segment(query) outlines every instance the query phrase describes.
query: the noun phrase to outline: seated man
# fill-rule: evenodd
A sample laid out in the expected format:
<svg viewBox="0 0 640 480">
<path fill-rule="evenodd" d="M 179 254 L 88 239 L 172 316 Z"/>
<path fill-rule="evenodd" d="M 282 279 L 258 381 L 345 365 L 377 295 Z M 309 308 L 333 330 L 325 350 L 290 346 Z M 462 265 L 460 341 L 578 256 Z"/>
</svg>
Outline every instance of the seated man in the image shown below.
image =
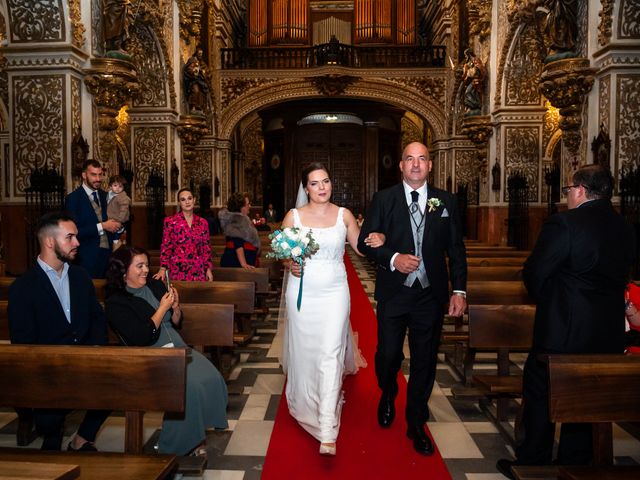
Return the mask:
<svg viewBox="0 0 640 480">
<path fill-rule="evenodd" d="M 53 213 L 42 216 L 36 230 L 40 248 L 37 264 L 12 284 L 9 291 L 8 315 L 11 342 L 18 344 L 73 345 L 104 345 L 107 340 L 106 322 L 102 308 L 98 302 L 92 280 L 85 269 L 69 264 L 76 256 L 79 244 L 77 237 L 78 231 L 70 216 L 62 213 Z M 42 450 L 61 450 L 64 420 L 69 410 L 51 409 L 34 409 L 34 419 L 37 432 L 44 436 Z M 77 433 L 68 446 L 68 450 L 96 451 L 94 441 L 98 431 L 110 412 L 106 411 L 88 411 Z M 55 379 L 52 379 L 52 388 L 55 388 Z"/>
</svg>

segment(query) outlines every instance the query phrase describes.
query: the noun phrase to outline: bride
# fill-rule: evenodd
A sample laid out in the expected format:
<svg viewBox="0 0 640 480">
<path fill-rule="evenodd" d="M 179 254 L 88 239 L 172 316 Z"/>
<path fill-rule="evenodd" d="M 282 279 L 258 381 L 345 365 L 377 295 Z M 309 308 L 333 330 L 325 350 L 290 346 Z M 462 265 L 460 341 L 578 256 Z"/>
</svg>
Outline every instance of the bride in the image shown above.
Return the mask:
<svg viewBox="0 0 640 480">
<path fill-rule="evenodd" d="M 320 454 L 335 455 L 343 399 L 342 384 L 343 376 L 357 372 L 356 353 L 349 322 L 350 297 L 343 258 L 346 239 L 355 251 L 360 254 L 356 248 L 359 232 L 355 217 L 349 210 L 331 203 L 332 184 L 327 168 L 320 163 L 311 163 L 302 173 L 302 185 L 308 197 L 308 203 L 300 208 L 290 210 L 283 221 L 282 227 L 296 227 L 310 230 L 319 247 L 318 251 L 304 262 L 302 303 L 299 312 L 296 306 L 301 272 L 301 266 L 295 263 L 290 263 L 290 275 L 286 289 L 287 321 L 286 345 L 287 357 L 286 367 L 287 378 L 286 395 L 289 411 L 304 429 L 320 441 Z M 385 236 L 371 233 L 371 244 L 375 247 L 382 245 Z"/>
</svg>

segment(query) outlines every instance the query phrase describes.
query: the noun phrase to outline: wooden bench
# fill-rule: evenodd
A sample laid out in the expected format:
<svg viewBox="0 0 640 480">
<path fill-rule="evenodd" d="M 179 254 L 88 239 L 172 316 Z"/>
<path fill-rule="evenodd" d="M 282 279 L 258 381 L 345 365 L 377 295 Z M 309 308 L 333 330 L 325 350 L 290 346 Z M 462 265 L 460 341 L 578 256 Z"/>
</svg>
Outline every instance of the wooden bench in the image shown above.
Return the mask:
<svg viewBox="0 0 640 480">
<path fill-rule="evenodd" d="M 519 257 L 507 257 L 467 256 L 467 263 L 468 267 L 481 266 L 487 267 L 492 266 L 517 266 L 522 267 L 526 259 Z"/>
<path fill-rule="evenodd" d="M 473 360 L 477 351 L 497 351 L 497 375 L 472 374 L 472 382 L 489 401 L 481 401 L 480 406 L 504 436 L 515 445 L 515 435 L 511 435 L 507 412 L 510 398 L 522 396 L 522 372 L 511 373 L 509 352 L 530 350 L 532 344 L 535 313 L 535 305 L 469 305 L 469 352 L 467 368 L 469 374 L 473 367 Z M 490 402 L 494 398 L 496 403 L 495 412 L 490 408 Z M 518 424 L 514 432 L 518 433 Z"/>
<path fill-rule="evenodd" d="M 58 478 L 78 478 L 82 480 L 122 480 L 126 479 L 145 480 L 153 480 L 170 478 L 176 467 L 177 461 L 175 455 L 138 455 L 103 452 L 56 452 L 17 448 L 1 448 L 0 453 L 2 460 L 0 464 L 0 478 L 20 478 L 39 479 L 56 477 L 34 476 L 20 476 L 20 472 L 28 474 L 46 471 L 52 472 L 56 467 L 71 466 L 77 467 L 79 476 Z M 7 470 L 2 463 L 20 464 L 20 471 Z"/>
<path fill-rule="evenodd" d="M 522 272 L 523 270 L 521 266 L 490 266 L 486 267 L 478 266 L 468 267 L 467 277 L 468 281 L 522 281 Z"/>
<path fill-rule="evenodd" d="M 517 466 L 513 468 L 514 473 L 519 479 L 542 478 L 558 478 L 569 480 L 640 479 L 640 466 L 613 466 L 612 422 L 640 422 L 640 409 L 637 402 L 640 397 L 640 356 L 601 355 L 548 355 L 550 420 L 554 422 L 593 423 L 593 466 L 561 466 L 535 467 Z"/>
<path fill-rule="evenodd" d="M 5 388 L 0 399 L 0 405 L 7 407 L 79 409 L 99 409 L 125 411 L 125 453 L 141 454 L 143 445 L 143 416 L 146 411 L 184 412 L 185 406 L 186 372 L 188 348 L 159 348 L 25 345 L 2 344 L 0 348 L 0 378 L 11 388 Z"/>
<path fill-rule="evenodd" d="M 467 282 L 467 301 L 468 305 L 519 305 L 534 304 L 533 298 L 531 298 L 522 281 L 476 281 L 472 280 Z"/>
</svg>

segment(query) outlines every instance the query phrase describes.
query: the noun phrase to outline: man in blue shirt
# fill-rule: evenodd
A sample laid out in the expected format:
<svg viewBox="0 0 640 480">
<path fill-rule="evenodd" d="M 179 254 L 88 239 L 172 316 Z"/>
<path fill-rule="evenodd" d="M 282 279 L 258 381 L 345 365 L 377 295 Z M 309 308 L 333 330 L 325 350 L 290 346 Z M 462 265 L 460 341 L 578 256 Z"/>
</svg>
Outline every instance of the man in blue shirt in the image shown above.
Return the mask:
<svg viewBox="0 0 640 480">
<path fill-rule="evenodd" d="M 92 280 L 85 269 L 70 264 L 76 257 L 79 245 L 77 228 L 72 219 L 64 213 L 52 213 L 41 217 L 36 231 L 40 247 L 37 264 L 12 284 L 9 293 L 8 315 L 11 342 L 18 344 L 73 345 L 104 345 L 107 340 L 106 322 L 102 308 L 98 302 Z M 58 409 L 35 409 L 34 416 L 36 431 L 44 436 L 42 450 L 61 450 L 64 420 L 69 411 Z M 77 433 L 68 446 L 69 450 L 96 450 L 93 442 L 102 424 L 109 414 L 109 411 L 88 411 Z"/>
</svg>

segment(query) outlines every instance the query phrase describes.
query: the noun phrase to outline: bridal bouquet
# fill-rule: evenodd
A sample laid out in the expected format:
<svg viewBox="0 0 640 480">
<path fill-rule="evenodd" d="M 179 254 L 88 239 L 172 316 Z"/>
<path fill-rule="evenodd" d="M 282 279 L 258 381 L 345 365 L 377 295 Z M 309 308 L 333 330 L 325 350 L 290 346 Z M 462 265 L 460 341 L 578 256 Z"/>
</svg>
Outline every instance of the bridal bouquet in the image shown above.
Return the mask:
<svg viewBox="0 0 640 480">
<path fill-rule="evenodd" d="M 266 253 L 267 258 L 274 258 L 279 260 L 290 259 L 303 267 L 303 259 L 309 257 L 315 253 L 320 248 L 313 237 L 311 229 L 303 229 L 292 227 L 274 231 L 269 236 L 271 243 L 271 252 Z M 299 289 L 297 301 L 297 309 L 300 310 L 302 293 L 304 269 L 301 272 Z"/>
</svg>

